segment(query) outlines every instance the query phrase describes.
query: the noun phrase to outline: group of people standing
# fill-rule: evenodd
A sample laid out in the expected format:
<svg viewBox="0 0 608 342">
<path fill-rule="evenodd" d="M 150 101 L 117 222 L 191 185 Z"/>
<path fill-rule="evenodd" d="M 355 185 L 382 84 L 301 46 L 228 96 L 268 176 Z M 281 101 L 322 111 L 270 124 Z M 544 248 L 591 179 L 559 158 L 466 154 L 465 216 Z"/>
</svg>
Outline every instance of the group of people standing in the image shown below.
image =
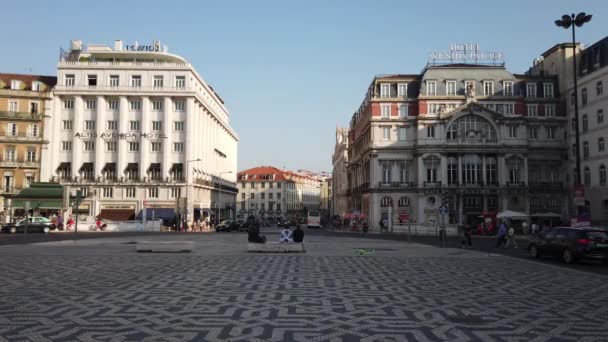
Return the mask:
<svg viewBox="0 0 608 342">
<path fill-rule="evenodd" d="M 511 245 L 515 248 L 519 248 L 515 237 L 515 228 L 511 225 L 509 225 L 508 229 L 506 224 L 503 220 L 500 225 L 497 233 L 496 248 L 502 247 L 507 248 Z"/>
</svg>

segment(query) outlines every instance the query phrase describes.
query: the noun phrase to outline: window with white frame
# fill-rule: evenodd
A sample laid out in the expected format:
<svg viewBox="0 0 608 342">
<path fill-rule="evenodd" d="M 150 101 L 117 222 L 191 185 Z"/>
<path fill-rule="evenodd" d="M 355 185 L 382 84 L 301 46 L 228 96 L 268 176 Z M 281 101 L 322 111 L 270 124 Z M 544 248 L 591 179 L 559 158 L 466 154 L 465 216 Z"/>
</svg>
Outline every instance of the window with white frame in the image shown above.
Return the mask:
<svg viewBox="0 0 608 342">
<path fill-rule="evenodd" d="M 107 129 L 111 131 L 114 131 L 118 129 L 118 122 L 115 120 L 108 120 L 107 123 Z"/>
<path fill-rule="evenodd" d="M 162 111 L 163 109 L 163 100 L 161 99 L 156 99 L 152 100 L 152 109 L 156 111 Z"/>
<path fill-rule="evenodd" d="M 131 131 L 136 131 L 140 130 L 140 121 L 136 120 L 133 120 L 129 121 L 129 127 Z"/>
<path fill-rule="evenodd" d="M 9 100 L 8 105 L 9 105 L 8 108 L 9 112 L 18 112 L 19 110 L 19 105 L 18 101 L 14 100 Z"/>
<path fill-rule="evenodd" d="M 390 117 L 390 113 L 391 105 L 389 104 L 381 104 L 381 117 L 384 118 L 388 118 Z"/>
<path fill-rule="evenodd" d="M 17 131 L 17 124 L 12 122 L 11 122 L 7 124 L 7 135 L 12 136 L 16 136 L 18 132 Z"/>
<path fill-rule="evenodd" d="M 152 121 L 152 130 L 157 131 L 163 130 L 162 129 L 162 121 Z"/>
<path fill-rule="evenodd" d="M 63 120 L 63 129 L 66 130 L 72 130 L 73 128 L 73 121 L 71 120 Z"/>
<path fill-rule="evenodd" d="M 161 152 L 162 147 L 162 143 L 158 141 L 153 141 L 152 143 L 151 141 L 151 146 L 152 152 Z"/>
<path fill-rule="evenodd" d="M 96 87 L 97 83 L 97 75 L 95 74 L 91 74 L 87 75 L 87 83 L 89 87 Z"/>
<path fill-rule="evenodd" d="M 171 198 L 180 198 L 181 196 L 181 188 L 171 188 Z M 245 195 L 244 192 L 243 195 Z"/>
<path fill-rule="evenodd" d="M 528 104 L 527 107 L 527 113 L 528 117 L 537 117 L 538 115 L 538 105 L 536 104 Z"/>
<path fill-rule="evenodd" d="M 64 82 L 65 86 L 74 86 L 75 84 L 75 75 L 73 74 L 66 74 L 64 77 Z"/>
<path fill-rule="evenodd" d="M 5 149 L 5 161 L 14 162 L 16 159 L 16 147 L 14 146 L 6 146 Z"/>
<path fill-rule="evenodd" d="M 181 89 L 185 88 L 186 79 L 185 76 L 176 76 L 175 81 L 176 82 L 175 85 L 176 88 Z"/>
<path fill-rule="evenodd" d="M 399 107 L 399 116 L 403 118 L 403 117 L 407 117 L 409 115 L 408 110 L 408 104 L 400 104 Z"/>
<path fill-rule="evenodd" d="M 142 76 L 140 75 L 132 75 L 130 81 L 130 86 L 133 87 L 141 87 L 142 83 Z"/>
<path fill-rule="evenodd" d="M 517 125 L 508 125 L 509 137 L 510 138 L 517 138 Z"/>
<path fill-rule="evenodd" d="M 503 92 L 504 96 L 513 96 L 513 82 L 511 81 L 504 81 L 503 84 Z"/>
<path fill-rule="evenodd" d="M 390 140 L 390 132 L 391 128 L 387 126 L 381 127 L 382 129 L 382 139 L 386 141 Z"/>
<path fill-rule="evenodd" d="M 31 89 L 36 92 L 40 91 L 42 87 L 42 83 L 38 81 L 33 81 L 32 84 Z"/>
<path fill-rule="evenodd" d="M 128 198 L 135 198 L 136 196 L 136 188 L 128 187 L 129 188 L 125 188 L 125 197 Z"/>
<path fill-rule="evenodd" d="M 139 150 L 139 142 L 129 142 L 129 152 L 138 152 Z"/>
<path fill-rule="evenodd" d="M 397 86 L 398 96 L 403 97 L 407 97 L 407 93 L 408 85 L 407 83 L 399 83 Z"/>
<path fill-rule="evenodd" d="M 131 99 L 133 100 L 129 100 L 129 106 L 130 110 L 141 110 L 141 100 L 137 99 Z"/>
<path fill-rule="evenodd" d="M 546 83 L 543 83 L 543 97 L 546 98 L 553 98 L 554 96 L 554 87 L 553 83 L 548 82 L 544 82 Z"/>
<path fill-rule="evenodd" d="M 405 127 L 399 127 L 398 130 L 398 139 L 401 141 L 405 141 L 407 138 L 407 128 Z"/>
<path fill-rule="evenodd" d="M 555 117 L 556 113 L 555 112 L 555 104 L 545 104 L 545 116 L 548 117 Z"/>
<path fill-rule="evenodd" d="M 117 142 L 115 141 L 107 141 L 106 144 L 106 151 L 109 152 L 113 152 L 117 151 Z"/>
<path fill-rule="evenodd" d="M 96 126 L 96 122 L 93 120 L 85 120 L 85 130 L 95 130 Z"/>
<path fill-rule="evenodd" d="M 427 81 L 426 84 L 426 95 L 436 95 L 436 81 Z"/>
<path fill-rule="evenodd" d="M 84 141 L 84 150 L 87 151 L 94 151 L 95 149 L 95 142 L 93 141 Z"/>
<path fill-rule="evenodd" d="M 184 148 L 184 143 L 182 142 L 174 142 L 173 145 L 174 148 L 173 149 L 174 152 L 183 152 Z"/>
<path fill-rule="evenodd" d="M 537 96 L 536 87 L 536 83 L 527 83 L 526 86 L 526 90 L 527 90 L 526 94 L 528 98 L 536 98 Z"/>
<path fill-rule="evenodd" d="M 455 96 L 456 94 L 456 81 L 446 81 L 446 95 L 449 96 Z"/>
<path fill-rule="evenodd" d="M 64 99 L 63 101 L 63 105 L 64 109 L 73 109 L 74 107 L 74 100 L 72 99 Z"/>
<path fill-rule="evenodd" d="M 111 187 L 104 187 L 102 190 L 102 196 L 105 198 L 112 198 L 113 196 L 113 188 Z"/>
<path fill-rule="evenodd" d="M 435 125 L 427 125 L 427 138 L 435 138 Z"/>
<path fill-rule="evenodd" d="M 37 161 L 36 157 L 37 153 L 37 150 L 35 146 L 29 146 L 27 147 L 26 156 L 26 160 L 28 163 L 32 163 Z"/>
<path fill-rule="evenodd" d="M 174 100 L 174 107 L 175 111 L 184 111 L 185 107 L 185 101 L 181 100 Z"/>
<path fill-rule="evenodd" d="M 182 121 L 174 121 L 174 130 L 177 131 L 183 131 L 184 129 L 184 122 Z"/>
<path fill-rule="evenodd" d="M 506 103 L 508 104 L 504 104 L 504 111 L 506 115 L 513 115 L 514 113 L 514 104 L 510 103 Z"/>
<path fill-rule="evenodd" d="M 28 133 L 27 131 L 28 136 L 35 137 L 37 137 L 39 134 L 38 124 L 29 124 L 28 127 Z"/>
<path fill-rule="evenodd" d="M 92 110 L 96 109 L 96 105 L 97 101 L 94 99 L 87 99 L 85 102 L 85 108 L 88 110 Z"/>
<path fill-rule="evenodd" d="M 382 83 L 380 86 L 380 92 L 381 98 L 389 98 L 390 96 L 390 84 L 386 83 Z"/>
<path fill-rule="evenodd" d="M 62 151 L 71 151 L 72 149 L 72 142 L 70 141 L 62 141 Z"/>
<path fill-rule="evenodd" d="M 159 188 L 153 187 L 155 188 L 148 188 L 148 198 L 158 198 L 159 194 Z"/>
<path fill-rule="evenodd" d="M 537 140 L 538 138 L 538 127 L 536 126 L 529 126 L 528 129 L 529 135 L 529 139 L 532 140 Z"/>
<path fill-rule="evenodd" d="M 556 127 L 552 126 L 548 126 L 550 127 L 546 127 L 546 132 L 548 141 L 549 140 L 555 140 L 556 134 Z"/>
<path fill-rule="evenodd" d="M 163 76 L 157 75 L 153 77 L 153 84 L 154 88 L 162 88 L 164 85 L 164 80 Z"/>
<path fill-rule="evenodd" d="M 119 75 L 110 75 L 109 78 L 109 86 L 112 87 L 118 87 L 119 85 Z"/>
<path fill-rule="evenodd" d="M 484 86 L 484 96 L 492 96 L 494 92 L 494 83 L 491 81 L 485 81 L 483 82 Z"/>
<path fill-rule="evenodd" d="M 115 99 L 111 99 L 107 101 L 108 109 L 109 110 L 118 110 L 119 106 L 119 101 Z"/>
</svg>

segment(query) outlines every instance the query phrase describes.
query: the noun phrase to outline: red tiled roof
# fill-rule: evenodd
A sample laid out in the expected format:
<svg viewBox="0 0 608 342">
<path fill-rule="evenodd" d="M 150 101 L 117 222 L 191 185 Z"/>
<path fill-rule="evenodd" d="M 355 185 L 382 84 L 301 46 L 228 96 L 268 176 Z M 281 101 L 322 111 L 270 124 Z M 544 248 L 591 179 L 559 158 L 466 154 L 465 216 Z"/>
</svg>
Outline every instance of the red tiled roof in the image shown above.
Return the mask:
<svg viewBox="0 0 608 342">
<path fill-rule="evenodd" d="M 263 181 L 276 180 L 283 181 L 289 179 L 287 178 L 296 177 L 304 179 L 317 180 L 312 177 L 305 175 L 286 170 L 282 170 L 272 166 L 261 166 L 252 168 L 238 172 L 238 177 L 245 175 L 252 176 L 252 175 L 259 176 L 270 175 L 274 175 L 274 179 L 250 178 L 246 179 L 246 181 Z"/>
<path fill-rule="evenodd" d="M 57 77 L 53 76 L 34 75 L 28 74 L 20 74 L 0 73 L 0 78 L 5 84 L 4 88 L 10 88 L 11 82 L 13 80 L 18 80 L 23 82 L 26 86 L 24 90 L 31 90 L 33 80 L 34 81 L 39 81 L 43 83 L 47 86 L 47 91 L 54 87 L 57 83 Z"/>
</svg>

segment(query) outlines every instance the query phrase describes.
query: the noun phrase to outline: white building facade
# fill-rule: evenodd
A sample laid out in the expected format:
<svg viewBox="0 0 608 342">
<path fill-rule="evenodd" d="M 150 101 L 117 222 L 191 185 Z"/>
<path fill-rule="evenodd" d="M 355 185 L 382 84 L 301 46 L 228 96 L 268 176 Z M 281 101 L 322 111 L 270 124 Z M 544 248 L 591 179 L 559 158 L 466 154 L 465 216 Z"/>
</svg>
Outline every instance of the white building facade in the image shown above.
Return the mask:
<svg viewBox="0 0 608 342">
<path fill-rule="evenodd" d="M 238 136 L 229 123 L 230 116 L 222 100 L 183 57 L 165 52 L 157 41 L 151 46 L 123 46 L 122 41 L 116 41 L 114 48 L 98 45 L 88 45 L 85 49 L 81 41 L 73 41 L 70 51 L 63 54 L 58 66 L 58 83 L 54 92 L 55 97 L 53 114 L 47 121 L 45 135 L 50 142 L 42 162 L 42 180 L 58 181 L 71 188 L 81 189 L 85 198 L 78 210 L 83 215 L 114 219 L 129 219 L 139 215 L 144 207 L 158 209 L 159 214 L 165 209 L 166 220 L 172 208 L 188 221 L 216 214 L 223 208 L 225 218 L 234 207 L 236 191 L 235 187 Z"/>
</svg>

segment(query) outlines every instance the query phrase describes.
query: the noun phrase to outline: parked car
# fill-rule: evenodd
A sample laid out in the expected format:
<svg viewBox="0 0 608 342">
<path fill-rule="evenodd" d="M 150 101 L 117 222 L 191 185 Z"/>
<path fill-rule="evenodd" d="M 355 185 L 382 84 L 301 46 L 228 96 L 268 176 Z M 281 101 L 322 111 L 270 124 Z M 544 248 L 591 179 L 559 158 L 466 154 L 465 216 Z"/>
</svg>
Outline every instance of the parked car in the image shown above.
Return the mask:
<svg viewBox="0 0 608 342">
<path fill-rule="evenodd" d="M 279 219 L 277 222 L 277 227 L 287 227 L 287 221 L 283 220 L 284 219 Z"/>
<path fill-rule="evenodd" d="M 261 225 L 259 221 L 253 217 L 254 218 L 250 217 L 246 222 L 242 224 L 239 230 L 241 232 L 248 232 L 250 227 L 256 227 L 259 229 Z"/>
<path fill-rule="evenodd" d="M 557 227 L 537 235 L 529 243 L 528 250 L 531 257 L 538 258 L 542 256 L 559 256 L 564 262 L 569 264 L 582 259 L 590 259 L 608 261 L 608 230 L 590 227 Z"/>
<path fill-rule="evenodd" d="M 2 226 L 2 231 L 5 232 L 14 234 L 15 233 L 23 233 L 27 230 L 28 233 L 48 233 L 55 228 L 55 224 L 50 220 L 44 217 L 31 216 L 31 217 L 25 218 L 13 223 L 9 223 Z"/>
<path fill-rule="evenodd" d="M 229 232 L 235 230 L 239 230 L 240 226 L 236 221 L 232 220 L 225 220 L 215 227 L 216 232 L 226 231 Z"/>
</svg>

